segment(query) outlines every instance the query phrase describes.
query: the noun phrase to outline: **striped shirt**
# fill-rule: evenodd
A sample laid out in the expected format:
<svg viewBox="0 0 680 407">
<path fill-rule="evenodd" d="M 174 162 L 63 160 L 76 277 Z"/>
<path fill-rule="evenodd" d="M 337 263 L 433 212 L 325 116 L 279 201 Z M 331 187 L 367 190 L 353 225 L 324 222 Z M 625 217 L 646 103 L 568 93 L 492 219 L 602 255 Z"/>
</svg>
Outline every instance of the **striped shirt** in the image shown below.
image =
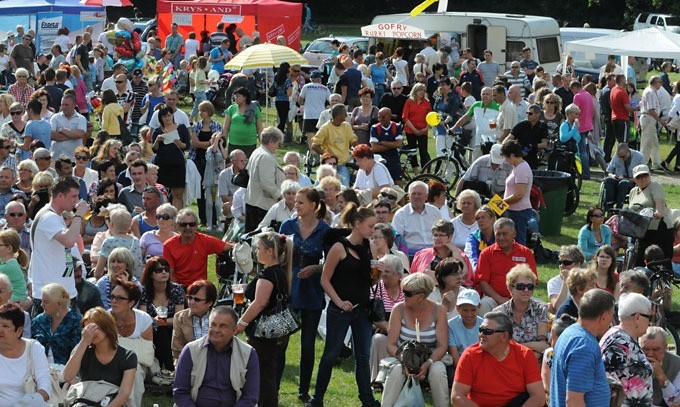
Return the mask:
<svg viewBox="0 0 680 407">
<path fill-rule="evenodd" d="M 645 114 L 654 109 L 657 114 L 661 113 L 660 112 L 660 104 L 658 96 L 656 90 L 649 85 L 643 92 L 642 97 L 640 103 L 640 108 L 641 114 Z"/>
<path fill-rule="evenodd" d="M 397 298 L 392 299 L 384 285 L 382 280 L 375 285 L 371 288 L 370 298 L 372 299 L 377 297 L 382 299 L 386 313 L 390 313 L 396 304 L 404 301 L 404 295 L 402 290 L 400 288 Z"/>
<path fill-rule="evenodd" d="M 436 314 L 438 305 L 436 303 L 432 312 L 431 322 L 428 327 L 421 326 L 419 327 L 420 343 L 424 344 L 432 348 L 436 347 L 437 343 L 436 332 Z M 400 332 L 399 337 L 399 344 L 409 341 L 416 341 L 416 332 L 415 327 L 410 327 L 406 319 L 406 309 L 404 305 L 402 309 L 402 315 Z"/>
</svg>

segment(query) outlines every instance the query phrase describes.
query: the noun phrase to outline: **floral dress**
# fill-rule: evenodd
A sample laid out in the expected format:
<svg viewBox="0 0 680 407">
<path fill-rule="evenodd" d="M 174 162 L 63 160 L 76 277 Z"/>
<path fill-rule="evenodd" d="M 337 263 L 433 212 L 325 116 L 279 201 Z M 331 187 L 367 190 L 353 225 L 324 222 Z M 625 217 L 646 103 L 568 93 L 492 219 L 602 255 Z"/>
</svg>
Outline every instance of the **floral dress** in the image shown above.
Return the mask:
<svg viewBox="0 0 680 407">
<path fill-rule="evenodd" d="M 184 305 L 185 301 L 185 292 L 183 287 L 179 284 L 170 281 L 171 287 L 170 294 L 168 298 L 167 313 L 167 317 L 170 318 L 174 317 L 175 311 L 175 307 L 178 305 Z M 140 305 L 143 305 L 147 307 L 147 312 L 152 318 L 157 316 L 156 307 L 153 303 L 153 299 L 145 289 L 140 300 Z"/>
<path fill-rule="evenodd" d="M 600 345 L 603 360 L 607 374 L 614 376 L 620 380 L 626 396 L 622 406 L 651 406 L 653 393 L 652 380 L 653 369 L 637 342 L 619 326 L 614 326 L 607 331 L 600 341 Z"/>
<path fill-rule="evenodd" d="M 530 342 L 536 341 L 538 333 L 538 323 L 549 323 L 548 308 L 547 304 L 532 298 L 531 298 L 528 306 L 522 315 L 518 325 L 515 321 L 515 314 L 512 305 L 512 299 L 498 306 L 493 310 L 502 312 L 510 317 L 513 322 L 513 335 L 512 339 L 520 344 Z"/>
</svg>

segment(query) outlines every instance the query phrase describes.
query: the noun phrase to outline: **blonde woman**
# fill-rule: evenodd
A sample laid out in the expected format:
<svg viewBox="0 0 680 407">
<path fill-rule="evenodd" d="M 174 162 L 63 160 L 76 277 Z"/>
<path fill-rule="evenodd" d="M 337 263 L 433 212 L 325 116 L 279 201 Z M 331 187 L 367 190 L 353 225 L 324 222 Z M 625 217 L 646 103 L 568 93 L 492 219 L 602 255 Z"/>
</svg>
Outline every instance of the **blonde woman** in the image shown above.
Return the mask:
<svg viewBox="0 0 680 407">
<path fill-rule="evenodd" d="M 51 283 L 42 288 L 41 293 L 43 312 L 39 314 L 32 320 L 31 327 L 32 338 L 40 342 L 44 347 L 49 363 L 66 364 L 73 349 L 81 339 L 79 326 L 80 322 L 80 311 L 76 308 L 70 309 L 70 297 L 68 292 L 61 284 Z"/>
<path fill-rule="evenodd" d="M 39 169 L 36 164 L 34 160 L 23 160 L 17 165 L 17 169 L 18 181 L 12 186 L 18 189 L 25 193 L 27 196 L 31 194 L 33 190 L 33 180 L 35 176 L 39 171 Z"/>
<path fill-rule="evenodd" d="M 33 219 L 40 209 L 41 209 L 50 201 L 50 194 L 49 192 L 55 181 L 52 175 L 47 171 L 42 171 L 37 173 L 32 182 L 32 192 L 30 201 L 28 207 L 29 218 Z"/>
<path fill-rule="evenodd" d="M 15 101 L 14 97 L 9 94 L 5 93 L 0 95 L 0 125 L 11 121 L 10 107 Z"/>
<path fill-rule="evenodd" d="M 119 279 L 135 282 L 141 286 L 138 280 L 136 280 L 132 273 L 134 266 L 134 260 L 129 250 L 123 247 L 118 247 L 111 252 L 107 259 L 107 274 L 102 277 L 97 281 L 96 285 L 100 293 L 103 305 L 107 310 L 111 305 L 110 296 Z"/>
<path fill-rule="evenodd" d="M 115 165 L 115 170 L 117 174 L 124 170 L 126 167 L 123 161 L 121 153 L 122 143 L 121 141 L 114 139 L 108 139 L 99 150 L 96 156 L 92 161 L 92 166 L 98 170 L 99 165 L 107 161 L 112 161 Z"/>
<path fill-rule="evenodd" d="M 432 107 L 427 97 L 426 85 L 421 83 L 415 83 L 411 90 L 410 95 L 405 104 L 402 115 L 404 126 L 403 130 L 407 139 L 407 149 L 418 149 L 421 163 L 423 165 L 431 160 L 428 150 L 428 125 L 426 121 L 427 114 L 432 111 Z M 411 164 L 415 174 L 420 173 L 420 166 L 416 157 L 411 157 Z"/>
<path fill-rule="evenodd" d="M 24 68 L 18 68 L 15 73 L 16 82 L 9 86 L 7 93 L 14 97 L 15 100 L 21 104 L 24 109 L 25 109 L 30 99 L 31 94 L 34 92 L 34 88 L 28 84 L 29 74 L 28 70 Z"/>
<path fill-rule="evenodd" d="M 561 112 L 562 108 L 562 99 L 557 94 L 549 93 L 542 98 L 542 104 L 543 108 L 541 117 L 541 121 L 547 125 L 549 138 L 551 140 L 555 140 L 559 138 L 559 130 L 562 123 L 565 119 Z"/>
</svg>

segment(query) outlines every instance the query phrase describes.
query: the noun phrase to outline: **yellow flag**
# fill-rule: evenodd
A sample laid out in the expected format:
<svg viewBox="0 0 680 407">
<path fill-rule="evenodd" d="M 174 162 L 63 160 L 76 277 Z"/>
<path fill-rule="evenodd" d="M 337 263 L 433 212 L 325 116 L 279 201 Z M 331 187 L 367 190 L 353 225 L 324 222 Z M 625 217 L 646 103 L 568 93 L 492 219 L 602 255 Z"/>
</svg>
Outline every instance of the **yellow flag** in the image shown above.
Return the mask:
<svg viewBox="0 0 680 407">
<path fill-rule="evenodd" d="M 421 13 L 427 8 L 434 3 L 438 1 L 439 0 L 425 0 L 425 1 L 421 3 L 411 10 L 410 15 L 411 17 L 415 17 Z"/>
<path fill-rule="evenodd" d="M 495 194 L 487 204 L 498 216 L 501 216 L 509 207 L 509 205 L 503 201 L 503 199 L 497 194 Z"/>
</svg>

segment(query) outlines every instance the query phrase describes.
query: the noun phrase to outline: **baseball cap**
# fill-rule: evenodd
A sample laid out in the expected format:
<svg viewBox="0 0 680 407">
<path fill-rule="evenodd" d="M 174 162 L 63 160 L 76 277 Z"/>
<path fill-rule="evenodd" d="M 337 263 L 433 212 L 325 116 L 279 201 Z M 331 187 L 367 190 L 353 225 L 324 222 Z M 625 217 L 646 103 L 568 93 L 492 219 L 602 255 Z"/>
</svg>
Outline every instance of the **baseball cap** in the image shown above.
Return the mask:
<svg viewBox="0 0 680 407">
<path fill-rule="evenodd" d="M 647 174 L 651 174 L 648 166 L 643 164 L 635 167 L 634 166 L 633 173 L 633 177 L 636 178 L 641 175 Z"/>
<path fill-rule="evenodd" d="M 502 144 L 495 144 L 491 147 L 490 154 L 492 164 L 500 165 L 504 163 L 505 159 L 501 153 Z"/>
<path fill-rule="evenodd" d="M 310 77 L 313 78 L 322 78 L 322 72 L 317 70 L 315 70 L 311 72 Z"/>
<path fill-rule="evenodd" d="M 15 35 L 15 33 L 14 32 L 10 30 L 10 32 L 9 30 L 6 34 L 6 37 L 14 37 Z"/>
<path fill-rule="evenodd" d="M 135 76 L 141 76 L 143 73 L 142 69 L 138 68 L 136 68 L 132 71 L 132 75 Z"/>
<path fill-rule="evenodd" d="M 459 306 L 465 304 L 470 304 L 476 306 L 480 306 L 480 297 L 477 291 L 472 289 L 462 289 L 459 293 L 457 299 L 456 305 Z"/>
</svg>

